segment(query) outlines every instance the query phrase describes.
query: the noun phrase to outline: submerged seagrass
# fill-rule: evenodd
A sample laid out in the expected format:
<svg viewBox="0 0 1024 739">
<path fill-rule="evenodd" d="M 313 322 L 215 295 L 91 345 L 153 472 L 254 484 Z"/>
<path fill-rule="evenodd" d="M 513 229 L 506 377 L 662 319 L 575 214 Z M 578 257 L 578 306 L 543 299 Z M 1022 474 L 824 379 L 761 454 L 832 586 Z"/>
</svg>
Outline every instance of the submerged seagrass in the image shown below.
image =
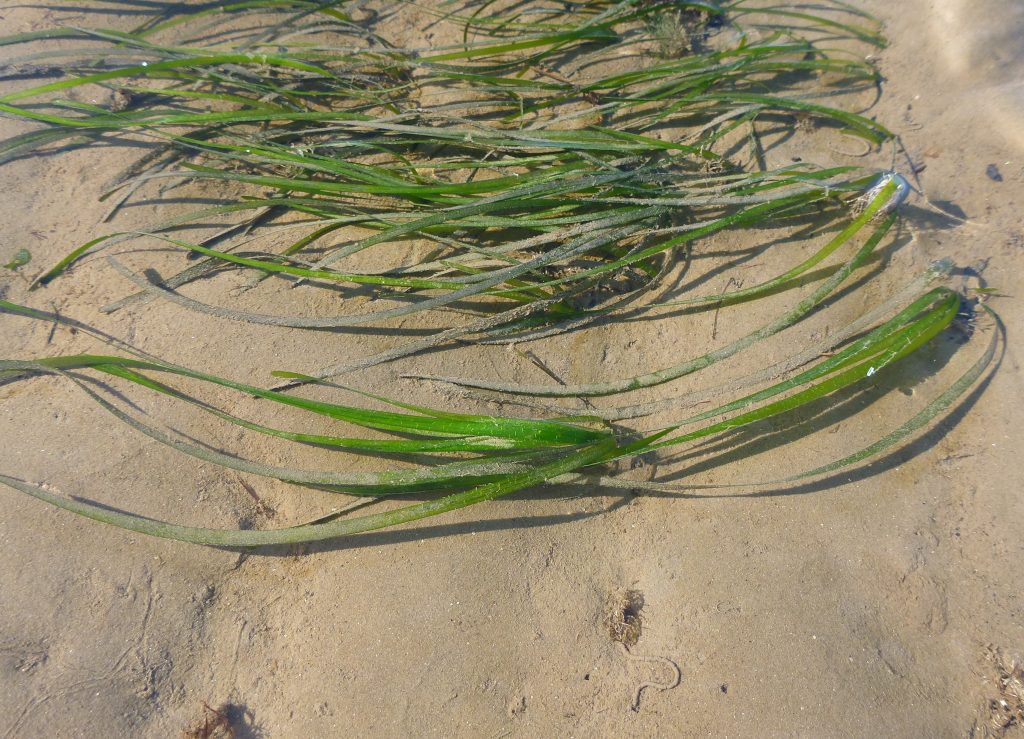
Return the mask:
<svg viewBox="0 0 1024 739">
<path fill-rule="evenodd" d="M 134 356 L 80 355 L 0 362 L 0 373 L 10 379 L 56 373 L 140 433 L 207 462 L 295 483 L 368 496 L 442 492 L 442 497 L 388 512 L 273 531 L 227 531 L 177 526 L 63 497 L 13 477 L 0 476 L 10 486 L 69 510 L 141 532 L 202 543 L 247 546 L 323 539 L 404 523 L 545 483 L 587 482 L 674 491 L 678 486 L 618 480 L 608 475 L 607 463 L 709 438 L 779 416 L 863 383 L 941 334 L 962 308 L 958 294 L 933 284 L 952 267 L 939 263 L 878 307 L 816 345 L 731 384 L 708 382 L 703 395 L 728 397 L 710 410 L 653 426 L 618 423 L 687 407 L 680 397 L 616 405 L 552 406 L 530 398 L 614 398 L 713 367 L 821 311 L 839 291 L 864 287 L 863 271 L 891 230 L 903 191 L 898 181 L 850 166 L 765 165 L 764 135 L 811 126 L 834 137 L 855 136 L 876 147 L 892 135 L 872 119 L 823 103 L 826 98 L 876 86 L 878 75 L 855 48 L 882 42 L 870 19 L 839 2 L 784 6 L 647 0 L 563 3 L 444 4 L 436 22 L 460 28 L 460 41 L 442 49 L 401 48 L 386 39 L 389 18 L 405 6 L 291 1 L 161 6 L 111 2 L 91 4 L 98 14 L 129 5 L 146 18 L 132 33 L 79 26 L 0 39 L 10 49 L 58 38 L 76 42 L 8 58 L 2 69 L 11 80 L 58 68 L 60 79 L 0 95 L 0 111 L 44 126 L 0 144 L 0 159 L 23 157 L 53 146 L 97 146 L 134 135 L 148 151 L 110 190 L 115 208 L 162 183 L 228 183 L 239 195 L 138 231 L 107 233 L 74 250 L 36 280 L 53 291 L 81 259 L 126 242 L 182 251 L 182 270 L 163 280 L 108 254 L 108 263 L 138 291 L 106 309 L 108 313 L 154 297 L 220 318 L 306 330 L 366 327 L 385 333 L 398 320 L 428 310 L 446 323 L 437 333 L 381 353 L 327 367 L 277 371 L 284 384 L 269 390 L 161 362 L 75 321 L 2 300 L 4 312 L 73 325 Z M 550 420 L 447 413 L 370 396 L 399 410 L 382 411 L 306 399 L 284 391 L 453 344 L 532 342 L 606 321 L 743 306 L 809 284 L 814 287 L 790 308 L 743 337 L 680 363 L 632 377 L 589 384 L 516 385 L 495 380 L 409 375 L 496 394 L 549 414 Z M 174 398 L 230 424 L 292 442 L 414 461 L 417 467 L 375 473 L 330 473 L 264 465 L 209 448 L 139 420 L 87 378 L 90 371 Z M 677 294 L 679 271 L 712 236 L 766 226 L 822 239 L 810 257 L 751 287 Z M 338 290 L 365 309 L 333 316 L 279 315 L 204 303 L 182 291 L 190 283 L 228 270 L 247 276 L 239 287 L 262 291 L 270 280 Z M 283 430 L 248 421 L 173 385 L 183 377 L 396 437 L 343 437 Z M 982 356 L 945 391 L 876 443 L 786 480 L 833 472 L 897 445 L 952 405 L 984 373 L 998 350 L 998 330 Z M 83 102 L 76 90 L 106 89 L 106 106 Z M 367 254 L 386 267 L 367 271 Z M 208 226 L 205 239 L 190 238 L 198 226 Z M 375 299 L 357 300 L 369 286 Z"/>
</svg>

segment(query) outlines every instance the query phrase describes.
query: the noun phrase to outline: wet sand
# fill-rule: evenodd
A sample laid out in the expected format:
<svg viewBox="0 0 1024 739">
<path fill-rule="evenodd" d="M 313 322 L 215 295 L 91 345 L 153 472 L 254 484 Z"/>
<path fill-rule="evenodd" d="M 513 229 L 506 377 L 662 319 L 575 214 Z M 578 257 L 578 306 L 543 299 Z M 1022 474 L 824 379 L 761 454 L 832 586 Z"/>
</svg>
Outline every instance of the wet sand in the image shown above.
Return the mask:
<svg viewBox="0 0 1024 739">
<path fill-rule="evenodd" d="M 1000 717 L 1001 679 L 1015 655 L 1024 654 L 1023 436 L 1018 429 L 1024 406 L 1019 356 L 1024 256 L 1024 9 L 997 0 L 862 4 L 884 20 L 890 46 L 876 54 L 886 82 L 872 114 L 901 134 L 928 201 L 915 196 L 904 212 L 903 237 L 889 261 L 894 280 L 906 278 L 937 257 L 950 257 L 1008 296 L 991 302 L 1006 320 L 1010 340 L 1001 367 L 962 410 L 909 448 L 852 473 L 772 494 L 671 498 L 559 491 L 519 495 L 404 529 L 314 548 L 249 556 L 136 536 L 72 516 L 5 489 L 0 494 L 0 736 L 177 736 L 223 706 L 242 736 L 680 736 L 983 736 Z M 238 475 L 184 458 L 116 423 L 65 382 L 46 379 L 0 387 L 3 471 L 154 516 L 196 524 L 279 526 L 313 517 L 331 505 L 330 496 L 255 478 L 249 482 L 267 508 L 257 508 Z M 164 302 L 103 316 L 96 308 L 127 293 L 126 283 L 101 260 L 91 260 L 54 288 L 29 294 L 21 274 L 0 274 L 5 297 L 94 324 L 168 360 L 259 384 L 287 356 L 315 368 L 386 346 L 388 338 L 360 335 L 333 342 L 203 318 Z M 132 153 L 108 149 L 17 161 L 0 169 L 0 257 L 25 247 L 46 265 L 104 229 L 100 186 L 129 162 Z M 653 365 L 681 350 L 664 329 L 631 329 L 571 337 L 550 352 L 552 369 L 573 381 L 626 375 L 641 345 Z M 718 482 L 763 479 L 880 435 L 906 400 L 896 391 L 883 404 L 795 446 L 702 473 Z M 2 314 L 5 358 L 96 349 L 88 338 Z M 608 636 L 606 604 L 629 589 L 642 595 L 642 632 L 630 655 Z M 497 376 L 511 361 L 504 349 L 415 358 L 415 369 L 430 373 L 455 360 L 470 374 Z M 365 372 L 360 388 L 398 387 L 425 405 L 450 402 L 438 389 L 402 384 L 408 363 Z M 141 226 L 164 216 L 148 205 L 121 212 L 117 227 Z M 0 10 L 11 33 L 45 20 L 34 10 Z M 641 683 L 671 681 L 675 664 L 682 682 L 671 690 L 644 689 L 637 712 L 630 707 Z M 516 380 L 545 381 L 530 364 L 516 364 Z M 331 464 L 320 450 L 309 450 L 297 464 Z M 214 297 L 227 283 L 214 280 L 196 294 Z M 964 214 L 965 224 L 943 218 L 933 208 Z M 568 364 L 569 356 L 595 356 L 594 364 Z M 254 443 L 252 455 L 272 454 L 273 445 Z M 23 129 L 3 118 L 0 134 Z M 889 167 L 888 147 L 873 162 Z M 219 433 L 190 419 L 189 428 Z"/>
</svg>

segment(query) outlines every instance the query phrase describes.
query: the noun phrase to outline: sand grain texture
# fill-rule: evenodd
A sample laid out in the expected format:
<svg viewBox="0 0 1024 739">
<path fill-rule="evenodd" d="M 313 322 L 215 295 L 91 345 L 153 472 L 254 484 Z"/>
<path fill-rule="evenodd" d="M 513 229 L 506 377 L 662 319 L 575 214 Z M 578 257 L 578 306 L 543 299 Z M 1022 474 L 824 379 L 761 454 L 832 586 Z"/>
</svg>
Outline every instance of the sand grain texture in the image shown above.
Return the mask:
<svg viewBox="0 0 1024 739">
<path fill-rule="evenodd" d="M 178 736 L 225 704 L 240 737 L 361 736 L 984 736 L 1014 655 L 1024 653 L 1024 546 L 1021 539 L 1024 388 L 1019 364 L 1024 264 L 1024 125 L 1024 14 L 1001 1 L 910 0 L 897 4 L 868 0 L 863 7 L 885 19 L 891 46 L 877 55 L 887 82 L 874 114 L 901 134 L 931 201 L 960 208 L 972 224 L 947 224 L 917 199 L 906 209 L 903 246 L 891 256 L 894 275 L 902 279 L 941 255 L 973 267 L 1009 297 L 995 302 L 1009 326 L 1009 348 L 998 372 L 957 423 L 862 472 L 772 495 L 683 499 L 532 493 L 458 512 L 420 525 L 311 549 L 244 555 L 140 537 L 71 516 L 5 489 L 0 494 L 0 736 Z M 258 508 L 236 474 L 189 460 L 118 424 L 67 383 L 45 379 L 0 387 L 2 471 L 162 518 L 219 526 L 280 525 L 316 516 L 332 498 L 261 479 L 246 479 L 268 508 Z M 100 259 L 92 259 L 45 291 L 28 295 L 22 273 L 0 273 L 1 294 L 102 327 L 168 360 L 259 384 L 286 357 L 311 370 L 388 347 L 387 337 L 327 335 L 327 341 L 202 317 L 157 301 L 105 316 L 97 308 L 128 293 L 128 285 Z M 40 268 L 102 231 L 101 185 L 130 161 L 132 152 L 108 148 L 16 161 L 0 169 L 0 258 L 27 247 Z M 664 326 L 580 333 L 544 350 L 552 370 L 574 383 L 627 375 L 645 345 L 644 366 L 656 366 L 681 350 Z M 360 387 L 393 387 L 414 402 L 445 404 L 443 391 L 398 379 L 405 370 L 443 374 L 447 361 L 459 362 L 463 375 L 546 382 L 538 369 L 498 348 L 421 357 L 360 375 Z M 879 435 L 889 417 L 873 408 L 850 427 L 705 475 L 718 481 L 770 478 L 802 460 L 831 456 Z M 682 670 L 682 684 L 671 690 L 644 689 L 638 711 L 630 710 L 638 684 L 670 678 L 668 664 L 631 658 L 609 635 L 606 610 L 612 593 L 642 593 L 642 631 L 631 654 L 669 659 Z M 95 349 L 88 339 L 15 317 L 0 315 L 5 357 Z M 0 7 L 5 33 L 47 25 L 61 14 Z M 119 229 L 166 217 L 166 211 L 146 205 L 121 212 Z M 214 298 L 223 285 L 215 280 L 198 291 Z M 567 361 L 583 353 L 596 357 L 592 366 Z M 711 326 L 697 322 L 693 335 L 710 336 Z M 0 134 L 22 130 L 4 118 Z M 311 449 L 306 464 L 330 458 Z M 279 300 L 304 300 L 302 289 Z"/>
</svg>

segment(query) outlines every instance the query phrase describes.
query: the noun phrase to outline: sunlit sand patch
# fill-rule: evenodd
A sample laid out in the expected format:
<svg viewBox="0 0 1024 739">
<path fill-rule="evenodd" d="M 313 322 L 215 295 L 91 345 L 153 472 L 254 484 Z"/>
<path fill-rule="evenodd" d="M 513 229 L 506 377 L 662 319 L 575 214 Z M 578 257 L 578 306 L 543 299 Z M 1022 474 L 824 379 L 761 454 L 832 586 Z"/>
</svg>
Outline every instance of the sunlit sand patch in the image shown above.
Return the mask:
<svg viewBox="0 0 1024 739">
<path fill-rule="evenodd" d="M 1019 147 L 1024 150 L 1024 127 L 1019 126 L 1024 114 L 1024 3 L 1008 3 L 1003 0 L 939 0 L 929 17 L 932 35 L 936 40 L 947 65 L 947 72 L 970 84 L 971 105 L 979 105 L 990 113 L 1003 134 Z"/>
</svg>

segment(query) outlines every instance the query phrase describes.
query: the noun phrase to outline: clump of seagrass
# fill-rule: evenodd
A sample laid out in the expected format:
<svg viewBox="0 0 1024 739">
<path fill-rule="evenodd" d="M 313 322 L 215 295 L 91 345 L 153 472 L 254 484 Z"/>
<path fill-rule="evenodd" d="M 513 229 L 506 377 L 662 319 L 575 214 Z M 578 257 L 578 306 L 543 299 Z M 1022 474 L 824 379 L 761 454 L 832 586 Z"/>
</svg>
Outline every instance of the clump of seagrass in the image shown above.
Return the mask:
<svg viewBox="0 0 1024 739">
<path fill-rule="evenodd" d="M 188 527 L 58 494 L 46 487 L 0 473 L 0 482 L 66 510 L 140 533 L 203 544 L 247 547 L 331 539 L 406 523 L 501 497 L 522 489 L 549 484 L 580 484 L 679 493 L 678 484 L 617 479 L 609 473 L 609 463 L 680 445 L 725 437 L 740 428 L 787 414 L 850 387 L 873 383 L 890 365 L 915 352 L 950 325 L 960 308 L 959 296 L 945 288 L 936 288 L 919 297 L 882 324 L 782 380 L 762 387 L 702 413 L 638 433 L 598 423 L 598 417 L 581 418 L 574 422 L 451 413 L 374 396 L 365 397 L 399 410 L 370 409 L 327 402 L 260 388 L 143 356 L 70 355 L 30 360 L 0 360 L 0 378 L 8 382 L 41 375 L 55 375 L 71 382 L 102 408 L 148 437 L 198 459 L 249 474 L 381 500 L 411 493 L 428 494 L 429 500 L 390 510 L 353 517 L 335 516 L 284 529 L 254 531 Z M 417 465 L 375 473 L 334 472 L 267 465 L 197 443 L 188 436 L 164 431 L 117 405 L 123 395 L 82 374 L 88 371 L 158 393 L 241 428 L 298 444 L 315 444 L 351 454 L 405 458 Z M 183 378 L 295 408 L 322 420 L 388 434 L 395 438 L 340 436 L 276 428 L 240 417 L 170 385 L 175 378 Z M 873 443 L 846 456 L 770 482 L 780 484 L 831 474 L 889 450 L 923 428 L 954 404 L 985 372 L 995 356 L 1001 331 L 991 331 L 991 339 L 981 357 L 923 408 Z M 105 338 L 102 334 L 68 318 L 0 300 L 0 310 L 38 320 L 53 321 Z M 455 455 L 451 460 L 424 465 L 422 455 Z"/>
<path fill-rule="evenodd" d="M 128 239 L 202 258 L 177 274 L 158 280 L 116 259 L 111 265 L 140 291 L 105 310 L 116 310 L 142 299 L 162 298 L 202 313 L 251 323 L 321 330 L 389 324 L 424 311 L 439 313 L 450 323 L 444 331 L 378 355 L 304 373 L 321 379 L 458 342 L 516 343 L 579 329 L 627 312 L 663 310 L 679 258 L 716 233 L 762 225 L 774 218 L 842 218 L 845 194 L 860 193 L 870 176 L 851 167 L 821 168 L 800 164 L 764 171 L 743 166 L 740 157 L 760 158 L 756 135 L 737 135 L 763 121 L 803 115 L 877 144 L 890 134 L 873 120 L 817 101 L 830 91 L 792 87 L 792 74 L 825 77 L 848 91 L 873 87 L 878 74 L 864 61 L 834 55 L 813 39 L 842 30 L 871 44 L 881 40 L 871 29 L 806 12 L 802 30 L 778 31 L 778 9 L 766 8 L 757 17 L 743 4 L 682 8 L 676 2 L 575 2 L 569 8 L 519 15 L 473 13 L 474 2 L 445 16 L 462 25 L 463 44 L 424 53 L 383 43 L 382 33 L 338 19 L 334 4 L 271 3 L 219 12 L 158 11 L 133 34 L 71 28 L 53 34 L 84 44 L 53 52 L 70 77 L 0 97 L 0 110 L 47 126 L 0 145 L 0 156 L 19 156 L 73 137 L 145 136 L 160 146 L 110 192 L 119 204 L 146 185 L 184 180 L 254 188 L 252 194 L 150 226 L 145 232 L 99 236 L 38 277 L 46 285 L 84 257 Z M 322 285 L 358 300 L 368 287 L 375 291 L 366 311 L 333 316 L 275 315 L 204 303 L 180 291 L 186 284 L 229 268 L 295 284 Z M 721 49 L 690 48 L 684 56 L 645 63 L 642 51 L 626 70 L 606 62 L 658 40 L 657 26 L 672 18 L 692 36 L 723 28 Z M 68 107 L 51 98 L 94 86 L 131 91 L 133 104 L 122 110 Z M 233 218 L 201 241 L 190 238 L 197 223 Z M 689 300 L 706 306 L 741 297 L 709 294 Z M 241 15 L 257 35 L 239 35 L 228 22 Z M 0 45 L 15 46 L 37 39 L 38 35 L 0 39 Z M 366 271 L 371 252 L 386 267 Z M 373 26 L 386 28 L 387 13 L 380 13 Z M 415 255 L 396 264 L 392 253 Z M 838 2 L 828 12 L 850 13 Z"/>
<path fill-rule="evenodd" d="M 877 46 L 882 40 L 864 15 L 837 0 L 798 10 L 740 2 L 683 6 L 667 0 L 596 0 L 545 6 L 542 13 L 494 12 L 487 1 L 451 4 L 437 22 L 459 24 L 459 41 L 437 49 L 403 49 L 386 39 L 390 8 L 356 23 L 336 2 L 277 1 L 252 5 L 152 5 L 131 33 L 79 26 L 0 39 L 0 47 L 17 48 L 50 37 L 63 45 L 5 60 L 6 73 L 31 77 L 42 58 L 62 77 L 0 96 L 0 112 L 37 122 L 40 128 L 0 144 L 0 161 L 67 144 L 88 145 L 135 135 L 155 145 L 109 193 L 115 208 L 153 187 L 198 183 L 225 195 L 212 205 L 134 232 L 99 234 L 38 277 L 37 286 L 51 285 L 84 258 L 128 241 L 181 252 L 180 271 L 167 277 L 153 276 L 141 255 L 108 254 L 109 263 L 137 290 L 106 312 L 158 297 L 218 318 L 307 330 L 388 329 L 397 322 L 429 311 L 441 326 L 436 334 L 330 367 L 277 369 L 280 386 L 268 389 L 163 361 L 73 319 L 0 299 L 0 312 L 84 331 L 119 353 L 0 360 L 0 383 L 50 375 L 70 383 L 118 421 L 183 454 L 239 472 L 370 499 L 378 513 L 342 512 L 286 529 L 244 530 L 191 527 L 125 512 L 6 474 L 0 482 L 65 510 L 141 533 L 209 545 L 246 547 L 319 541 L 400 525 L 539 486 L 559 484 L 679 493 L 685 482 L 624 480 L 614 472 L 623 460 L 702 445 L 722 450 L 738 431 L 780 420 L 799 427 L 799 412 L 874 387 L 891 367 L 937 340 L 962 309 L 959 294 L 938 284 L 952 267 L 940 261 L 855 320 L 833 325 L 828 335 L 753 373 L 678 396 L 636 402 L 628 394 L 718 368 L 816 314 L 845 291 L 858 289 L 894 227 L 901 180 L 847 166 L 767 165 L 759 131 L 811 117 L 825 130 L 879 144 L 892 136 L 880 123 L 830 104 L 835 90 L 874 89 L 878 73 L 864 60 L 832 51 L 836 34 Z M 609 321 L 755 306 L 768 295 L 801 294 L 745 335 L 636 376 L 587 383 L 520 384 L 485 378 L 420 376 L 530 406 L 533 418 L 443 411 L 360 391 L 347 403 L 308 397 L 296 388 L 453 344 L 527 343 Z M 248 434 L 401 464 L 374 472 L 303 468 L 259 462 L 166 428 L 123 400 L 147 392 Z M 755 228 L 771 229 L 777 246 L 813 235 L 811 254 L 772 270 L 758 283 L 716 289 L 702 279 L 680 290 L 682 275 L 713 237 Z M 992 330 L 979 359 L 874 443 L 770 483 L 785 484 L 843 471 L 905 442 L 953 405 L 985 374 L 1000 347 L 1001 330 Z M 227 270 L 245 275 L 235 287 L 261 295 L 267 283 L 326 290 L 357 308 L 338 315 L 279 315 L 202 302 L 186 293 L 189 283 Z M 231 395 L 302 416 L 298 426 L 234 410 Z M 620 612 L 617 640 L 624 644 L 640 626 L 638 606 Z M 651 59 L 667 22 L 688 39 Z M 74 99 L 98 88 L 111 93 L 105 106 Z M 727 249 L 718 270 L 742 263 L 745 256 Z M 384 502 L 412 493 L 424 500 L 389 508 Z M 579 400 L 570 408 L 545 399 Z"/>
</svg>

